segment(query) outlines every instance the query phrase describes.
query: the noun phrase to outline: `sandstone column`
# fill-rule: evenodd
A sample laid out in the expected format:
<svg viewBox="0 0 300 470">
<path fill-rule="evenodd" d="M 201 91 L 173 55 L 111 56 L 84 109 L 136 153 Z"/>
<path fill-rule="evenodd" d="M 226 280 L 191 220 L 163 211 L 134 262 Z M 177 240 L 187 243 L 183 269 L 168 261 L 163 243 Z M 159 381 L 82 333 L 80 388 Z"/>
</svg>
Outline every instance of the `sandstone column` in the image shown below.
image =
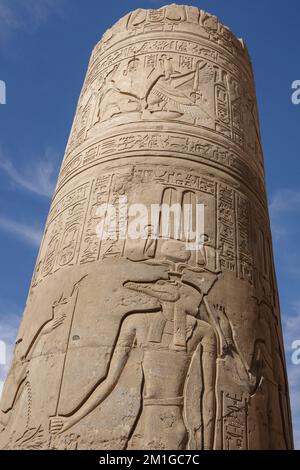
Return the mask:
<svg viewBox="0 0 300 470">
<path fill-rule="evenodd" d="M 193 7 L 170 5 L 157 10 L 137 10 L 123 18 L 106 33 L 93 51 L 49 215 L 17 341 L 13 364 L 4 389 L 1 405 L 1 449 L 292 449 L 292 437 L 288 390 L 264 176 L 264 169 L 252 67 L 245 45 L 213 16 Z M 185 250 L 186 236 L 163 238 L 159 226 L 157 236 L 151 223 L 145 226 L 146 237 L 137 240 L 120 236 L 127 218 L 125 203 L 129 206 L 138 203 L 150 209 L 153 204 L 204 205 L 205 222 L 202 237 L 203 245 L 196 250 Z M 105 217 L 104 204 L 117 209 L 111 222 L 116 224 L 119 237 L 101 238 L 97 229 Z"/>
</svg>

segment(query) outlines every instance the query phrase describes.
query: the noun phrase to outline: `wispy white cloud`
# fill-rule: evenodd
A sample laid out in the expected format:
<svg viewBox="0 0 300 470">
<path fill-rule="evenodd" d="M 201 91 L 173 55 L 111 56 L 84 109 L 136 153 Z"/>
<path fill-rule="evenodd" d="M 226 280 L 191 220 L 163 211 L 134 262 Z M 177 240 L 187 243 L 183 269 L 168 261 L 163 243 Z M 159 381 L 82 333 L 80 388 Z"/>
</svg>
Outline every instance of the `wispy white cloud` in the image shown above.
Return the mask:
<svg viewBox="0 0 300 470">
<path fill-rule="evenodd" d="M 291 359 L 293 351 L 292 345 L 295 340 L 300 340 L 300 301 L 291 302 L 291 312 L 282 316 L 283 328 L 287 361 L 290 395 L 293 419 L 294 436 L 295 444 L 295 448 L 300 449 L 300 402 L 299 398 L 300 380 L 300 365 L 293 364 Z"/>
<path fill-rule="evenodd" d="M 2 390 L 11 362 L 15 343 L 15 339 L 17 334 L 18 328 L 20 321 L 20 317 L 15 314 L 11 314 L 7 312 L 6 315 L 2 314 L 0 318 L 0 340 L 5 346 L 5 356 L 5 360 L 1 361 L 0 366 L 0 399 L 1 397 Z"/>
<path fill-rule="evenodd" d="M 286 279 L 286 289 L 291 278 L 292 281 L 291 286 L 295 286 L 295 280 L 299 275 L 299 262 L 300 254 L 298 241 L 300 229 L 299 221 L 300 209 L 300 190 L 296 188 L 282 188 L 275 192 L 271 198 L 269 207 L 275 251 L 277 262 L 278 271 L 282 278 Z M 300 382 L 300 365 L 296 365 L 292 363 L 292 355 L 294 351 L 291 346 L 295 340 L 300 340 L 300 301 L 288 301 L 288 299 L 282 299 L 286 305 L 284 309 L 285 311 L 282 318 L 289 383 L 290 394 L 293 422 L 295 448 L 300 450 L 300 402 L 299 398 Z M 295 295 L 291 287 L 289 294 L 290 298 Z"/>
<path fill-rule="evenodd" d="M 35 32 L 51 15 L 62 15 L 65 0 L 16 0 L 0 0 L 0 35 L 2 39 L 6 39 L 14 32 L 19 30 L 30 33 Z"/>
<path fill-rule="evenodd" d="M 56 164 L 58 160 L 58 155 L 50 149 L 46 149 L 45 154 L 42 158 L 31 162 L 23 171 L 17 170 L 12 161 L 5 157 L 0 147 L 0 169 L 8 175 L 11 181 L 16 187 L 27 190 L 41 196 L 47 197 L 51 197 L 54 191 L 56 175 Z"/>
<path fill-rule="evenodd" d="M 270 211 L 273 216 L 279 213 L 288 213 L 298 211 L 300 210 L 300 190 L 286 189 L 280 189 L 275 193 L 271 199 L 271 202 L 269 206 Z"/>
<path fill-rule="evenodd" d="M 298 236 L 300 228 L 297 222 L 300 211 L 300 190 L 295 189 L 283 188 L 275 192 L 271 198 L 269 208 L 272 230 L 274 241 L 282 243 L 285 239 L 286 243 L 291 243 L 291 237 Z"/>
<path fill-rule="evenodd" d="M 287 351 L 291 352 L 292 350 L 291 346 L 294 340 L 298 339 L 300 340 L 300 301 L 295 301 L 290 303 L 291 307 L 291 312 L 287 314 L 282 315 L 282 321 L 285 338 L 286 350 Z"/>
<path fill-rule="evenodd" d="M 33 227 L 32 225 L 24 224 L 9 218 L 0 216 L 0 229 L 4 230 L 16 236 L 26 242 L 32 244 L 30 245 L 39 246 L 41 241 L 42 235 L 42 230 L 37 226 Z"/>
<path fill-rule="evenodd" d="M 293 423 L 294 443 L 295 449 L 300 450 L 300 402 L 299 398 L 300 378 L 300 366 L 289 364 L 288 367 L 288 374 L 290 397 Z"/>
</svg>

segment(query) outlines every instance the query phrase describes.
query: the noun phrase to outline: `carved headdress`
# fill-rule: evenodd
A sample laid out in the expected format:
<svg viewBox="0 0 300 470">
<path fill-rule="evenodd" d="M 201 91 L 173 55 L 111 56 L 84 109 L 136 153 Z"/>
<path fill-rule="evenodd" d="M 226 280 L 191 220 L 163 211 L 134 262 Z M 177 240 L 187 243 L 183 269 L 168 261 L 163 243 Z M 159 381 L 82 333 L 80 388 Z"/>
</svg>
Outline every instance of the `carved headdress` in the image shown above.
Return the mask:
<svg viewBox="0 0 300 470">
<path fill-rule="evenodd" d="M 203 299 L 203 296 L 207 294 L 216 281 L 218 276 L 214 273 L 207 272 L 203 268 L 193 267 L 188 263 L 192 253 L 187 249 L 185 243 L 173 240 L 169 240 L 164 243 L 161 248 L 161 260 L 156 260 L 146 261 L 147 263 L 165 265 L 169 267 L 168 275 L 169 279 L 159 280 L 155 282 L 137 282 L 127 281 L 123 286 L 156 298 L 162 303 L 169 302 L 174 304 L 174 349 L 186 349 L 187 335 L 187 331 L 191 331 L 196 323 L 196 321 L 190 317 L 197 317 L 199 308 Z M 158 318 L 156 324 L 152 327 L 149 333 L 148 341 L 159 343 L 161 340 L 166 320 L 163 316 Z M 188 320 L 191 325 L 187 325 L 187 314 L 189 314 Z"/>
</svg>

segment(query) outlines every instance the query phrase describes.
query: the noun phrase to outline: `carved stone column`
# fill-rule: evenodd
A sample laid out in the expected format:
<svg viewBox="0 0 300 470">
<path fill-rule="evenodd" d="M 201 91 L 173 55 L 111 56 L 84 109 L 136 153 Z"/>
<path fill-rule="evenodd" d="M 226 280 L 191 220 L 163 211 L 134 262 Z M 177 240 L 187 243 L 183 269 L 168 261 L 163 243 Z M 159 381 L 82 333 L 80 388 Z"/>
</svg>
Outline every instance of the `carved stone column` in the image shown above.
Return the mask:
<svg viewBox="0 0 300 470">
<path fill-rule="evenodd" d="M 292 445 L 291 421 L 280 317 L 265 189 L 264 169 L 252 68 L 245 45 L 213 16 L 193 7 L 170 5 L 157 10 L 137 10 L 123 18 L 106 33 L 93 51 L 49 215 L 23 319 L 18 336 L 13 364 L 3 392 L 0 420 L 3 425 L 0 440 L 2 448 L 39 449 L 290 449 Z M 153 204 L 204 205 L 205 223 L 202 236 L 203 246 L 196 250 L 185 250 L 186 237 L 163 239 L 159 226 L 156 239 L 152 223 L 144 227 L 148 235 L 140 240 L 120 236 L 127 216 L 125 209 L 135 203 L 144 204 L 149 210 Z M 99 236 L 99 227 L 105 217 L 104 204 L 115 209 L 112 225 L 116 224 L 117 234 L 109 239 Z"/>
</svg>

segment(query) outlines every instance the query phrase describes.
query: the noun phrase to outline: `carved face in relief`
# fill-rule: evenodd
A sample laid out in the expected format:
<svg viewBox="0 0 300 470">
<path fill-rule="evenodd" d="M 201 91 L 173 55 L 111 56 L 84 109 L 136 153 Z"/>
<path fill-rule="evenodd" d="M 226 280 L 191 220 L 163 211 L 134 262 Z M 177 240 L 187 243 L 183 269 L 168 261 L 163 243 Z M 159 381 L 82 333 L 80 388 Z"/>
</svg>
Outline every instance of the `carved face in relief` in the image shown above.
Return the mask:
<svg viewBox="0 0 300 470">
<path fill-rule="evenodd" d="M 197 291 L 196 288 L 180 281 L 167 280 L 161 280 L 154 283 L 145 283 L 129 282 L 125 283 L 125 287 L 159 299 L 163 309 L 164 304 L 172 303 L 176 304 L 176 308 L 183 313 L 189 314 L 195 317 L 198 315 L 199 306 L 202 300 L 202 294 Z"/>
<path fill-rule="evenodd" d="M 198 292 L 195 288 L 191 286 L 186 284 L 182 284 L 179 290 L 180 292 L 180 298 L 177 304 L 177 308 L 181 309 L 183 311 L 187 314 L 197 317 L 199 312 L 199 307 L 201 303 L 202 299 L 202 294 Z"/>
</svg>

